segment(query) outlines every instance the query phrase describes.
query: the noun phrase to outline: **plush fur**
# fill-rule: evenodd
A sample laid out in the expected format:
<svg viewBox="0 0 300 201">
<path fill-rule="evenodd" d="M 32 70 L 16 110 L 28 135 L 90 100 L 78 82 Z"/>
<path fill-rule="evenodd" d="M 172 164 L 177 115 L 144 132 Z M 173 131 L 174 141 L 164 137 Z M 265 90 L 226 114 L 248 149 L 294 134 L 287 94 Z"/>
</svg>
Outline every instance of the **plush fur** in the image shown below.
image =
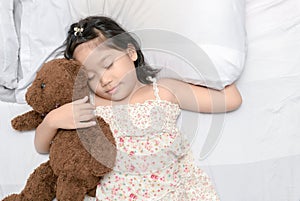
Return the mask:
<svg viewBox="0 0 300 201">
<path fill-rule="evenodd" d="M 108 125 L 102 118 L 97 117 L 97 125 L 92 127 L 74 130 L 69 130 L 59 129 L 50 147 L 49 160 L 35 169 L 28 179 L 25 187 L 21 193 L 8 196 L 2 201 L 51 201 L 56 197 L 58 201 L 82 201 L 87 193 L 94 196 L 96 187 L 102 176 L 107 173 L 110 172 L 115 163 L 116 153 L 115 141 Z M 21 131 L 34 129 L 43 121 L 43 117 L 52 110 L 62 105 L 89 95 L 89 89 L 87 83 L 87 77 L 86 73 L 78 62 L 72 60 L 60 59 L 55 59 L 44 64 L 38 72 L 34 81 L 27 91 L 26 96 L 26 100 L 33 110 L 17 117 L 12 120 L 12 125 L 14 129 Z"/>
</svg>

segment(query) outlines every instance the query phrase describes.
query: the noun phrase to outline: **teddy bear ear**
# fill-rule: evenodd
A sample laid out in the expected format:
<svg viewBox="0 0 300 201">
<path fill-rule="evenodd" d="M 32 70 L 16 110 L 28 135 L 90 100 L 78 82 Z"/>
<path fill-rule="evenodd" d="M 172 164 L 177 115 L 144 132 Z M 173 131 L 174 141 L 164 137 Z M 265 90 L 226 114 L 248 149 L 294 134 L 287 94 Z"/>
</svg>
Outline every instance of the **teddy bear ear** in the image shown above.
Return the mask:
<svg viewBox="0 0 300 201">
<path fill-rule="evenodd" d="M 72 60 L 64 59 L 66 58 L 62 58 L 60 59 L 56 59 L 57 65 L 59 65 L 65 69 L 71 77 L 75 80 L 76 77 L 78 73 L 79 69 L 83 68 L 82 67 L 82 66 L 78 61 L 74 60 L 70 59 Z"/>
<path fill-rule="evenodd" d="M 70 60 L 62 58 L 63 59 L 57 59 L 58 65 L 64 68 L 68 73 L 71 77 L 74 82 L 73 85 L 73 93 L 72 100 L 77 100 L 89 95 L 88 78 L 87 73 L 83 66 L 77 61 L 72 59 Z"/>
<path fill-rule="evenodd" d="M 75 60 L 59 59 L 60 65 L 64 65 L 63 66 L 67 72 L 71 75 L 74 80 L 79 82 L 86 83 L 87 85 L 87 81 L 88 79 L 86 71 L 83 65 L 82 65 L 77 61 Z"/>
</svg>

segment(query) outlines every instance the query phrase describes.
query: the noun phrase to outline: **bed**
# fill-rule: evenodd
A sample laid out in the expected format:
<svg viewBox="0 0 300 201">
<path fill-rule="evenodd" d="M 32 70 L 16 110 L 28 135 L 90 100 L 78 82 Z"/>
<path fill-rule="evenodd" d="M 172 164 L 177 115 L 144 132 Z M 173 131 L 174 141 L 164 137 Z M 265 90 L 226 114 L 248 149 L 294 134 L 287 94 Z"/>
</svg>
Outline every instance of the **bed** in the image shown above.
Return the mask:
<svg viewBox="0 0 300 201">
<path fill-rule="evenodd" d="M 235 82 L 243 98 L 243 104 L 238 110 L 224 114 L 199 114 L 183 111 L 178 124 L 181 130 L 189 136 L 197 165 L 208 173 L 222 201 L 300 201 L 300 195 L 300 54 L 300 1 L 293 0 L 213 0 L 208 3 L 201 0 L 189 0 L 185 2 L 178 0 L 167 0 L 159 2 L 147 0 L 71 0 L 32 1 L 18 0 L 9 0 L 0 3 L 0 31 L 3 47 L 0 53 L 0 154 L 0 199 L 12 193 L 18 193 L 23 188 L 30 173 L 41 163 L 48 159 L 48 155 L 41 155 L 36 152 L 33 145 L 34 131 L 20 133 L 11 128 L 10 119 L 31 109 L 25 102 L 24 95 L 36 72 L 45 59 L 52 59 L 47 57 L 63 42 L 69 24 L 88 15 L 104 15 L 112 17 L 125 27 L 140 36 L 145 29 L 154 33 L 161 31 L 172 36 L 180 37 L 185 44 L 191 41 L 198 46 L 203 58 L 201 62 L 208 62 L 215 68 L 211 74 L 203 72 L 199 76 L 199 68 L 187 68 L 191 64 L 177 56 L 162 50 L 159 55 L 153 46 L 146 50 L 146 57 L 152 65 L 168 66 L 161 76 L 168 73 L 171 67 L 174 76 L 196 84 L 204 84 L 213 88 L 219 89 L 230 83 Z M 147 40 L 142 42 L 147 45 Z"/>
</svg>

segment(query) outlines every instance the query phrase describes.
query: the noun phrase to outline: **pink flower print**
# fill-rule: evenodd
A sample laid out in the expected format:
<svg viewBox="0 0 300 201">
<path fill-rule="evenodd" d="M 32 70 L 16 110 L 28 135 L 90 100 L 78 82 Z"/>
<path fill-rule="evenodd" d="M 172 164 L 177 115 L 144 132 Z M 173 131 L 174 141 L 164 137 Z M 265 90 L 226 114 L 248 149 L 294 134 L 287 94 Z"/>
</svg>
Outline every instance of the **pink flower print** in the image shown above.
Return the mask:
<svg viewBox="0 0 300 201">
<path fill-rule="evenodd" d="M 177 135 L 175 134 L 177 133 L 173 134 L 175 133 L 170 133 L 169 136 L 171 139 L 175 139 Z"/>
<path fill-rule="evenodd" d="M 116 176 L 115 175 L 115 180 L 116 182 L 120 180 L 120 177 Z"/>
<path fill-rule="evenodd" d="M 152 148 L 150 144 L 149 146 L 148 142 L 144 147 L 147 151 L 152 152 L 151 149 Z"/>
<path fill-rule="evenodd" d="M 125 139 L 121 138 L 119 139 L 120 143 L 123 143 L 125 141 L 123 140 Z"/>
<path fill-rule="evenodd" d="M 131 193 L 130 196 L 131 199 L 137 199 L 137 196 L 135 194 Z"/>
<path fill-rule="evenodd" d="M 163 177 L 160 178 L 161 181 L 165 181 L 165 178 Z"/>
<path fill-rule="evenodd" d="M 187 172 L 185 173 L 189 172 L 189 169 L 187 167 L 185 167 L 184 172 Z"/>
<path fill-rule="evenodd" d="M 119 189 L 118 188 L 114 188 L 112 191 L 112 194 L 115 195 L 116 195 Z"/>
<path fill-rule="evenodd" d="M 131 165 L 130 167 L 130 171 L 134 171 L 135 170 L 135 166 Z"/>
<path fill-rule="evenodd" d="M 151 175 L 151 179 L 153 179 L 157 180 L 158 178 L 158 176 L 153 174 Z"/>
<path fill-rule="evenodd" d="M 129 155 L 132 156 L 134 155 L 134 151 L 130 151 Z"/>
</svg>

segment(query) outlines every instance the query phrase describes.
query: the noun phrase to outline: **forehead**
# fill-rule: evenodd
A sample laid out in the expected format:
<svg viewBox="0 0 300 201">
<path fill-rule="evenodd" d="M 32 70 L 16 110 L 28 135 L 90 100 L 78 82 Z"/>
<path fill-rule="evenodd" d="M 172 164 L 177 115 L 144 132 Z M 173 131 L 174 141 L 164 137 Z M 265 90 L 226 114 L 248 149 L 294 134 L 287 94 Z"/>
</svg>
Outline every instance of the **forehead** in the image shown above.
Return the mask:
<svg viewBox="0 0 300 201">
<path fill-rule="evenodd" d="M 79 62 L 83 63 L 84 61 L 87 57 L 96 47 L 100 45 L 103 41 L 100 37 L 98 37 L 83 43 L 77 46 L 74 51 L 73 55 L 74 59 L 79 61 Z"/>
<path fill-rule="evenodd" d="M 114 48 L 109 47 L 103 43 L 99 43 L 95 42 L 89 43 L 90 41 L 81 44 L 75 49 L 74 54 L 74 59 L 79 61 L 81 63 L 88 68 L 97 66 L 104 63 L 111 62 L 126 54 L 125 51 L 118 50 Z"/>
</svg>

